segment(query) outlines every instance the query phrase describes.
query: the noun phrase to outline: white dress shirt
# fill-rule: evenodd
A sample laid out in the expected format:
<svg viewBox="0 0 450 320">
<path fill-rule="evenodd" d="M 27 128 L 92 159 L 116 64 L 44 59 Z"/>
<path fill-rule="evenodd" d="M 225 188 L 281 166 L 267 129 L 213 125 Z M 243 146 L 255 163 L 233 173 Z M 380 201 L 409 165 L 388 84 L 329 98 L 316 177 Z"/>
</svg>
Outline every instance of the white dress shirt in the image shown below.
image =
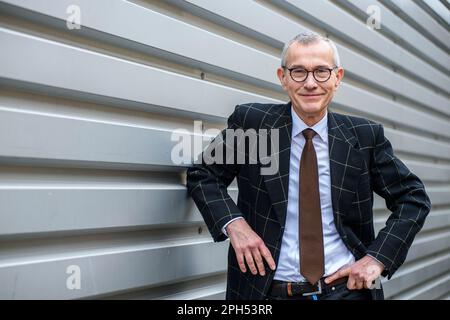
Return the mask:
<svg viewBox="0 0 450 320">
<path fill-rule="evenodd" d="M 322 218 L 325 270 L 324 276 L 330 275 L 342 267 L 351 264 L 355 262 L 355 258 L 342 241 L 334 223 L 331 193 L 330 161 L 329 159 L 327 114 L 317 123 L 311 127 L 307 126 L 298 116 L 295 111 L 291 109 L 293 127 L 292 128 L 292 136 L 290 158 L 288 201 L 286 221 L 277 268 L 275 272 L 274 279 L 284 281 L 298 282 L 301 281 L 308 281 L 300 274 L 299 247 L 299 218 L 298 214 L 299 208 L 299 169 L 301 156 L 305 141 L 302 131 L 307 128 L 313 129 L 317 133 L 313 138 L 313 143 L 316 153 L 318 164 L 319 187 Z M 225 227 L 233 221 L 242 217 L 230 220 L 222 229 L 223 233 L 227 235 Z"/>
<path fill-rule="evenodd" d="M 324 276 L 330 275 L 342 267 L 355 262 L 355 258 L 345 245 L 342 240 L 335 226 L 332 207 L 330 167 L 328 140 L 327 114 L 317 123 L 311 127 L 305 124 L 292 108 L 291 113 L 293 122 L 290 160 L 288 202 L 285 229 L 282 240 L 280 255 L 274 279 L 284 281 L 307 281 L 301 274 L 300 268 L 299 245 L 299 218 L 298 214 L 299 208 L 299 180 L 300 160 L 305 141 L 302 131 L 307 128 L 313 129 L 316 133 L 312 140 L 317 155 L 318 167 L 320 202 L 322 218 L 325 270 Z"/>
</svg>

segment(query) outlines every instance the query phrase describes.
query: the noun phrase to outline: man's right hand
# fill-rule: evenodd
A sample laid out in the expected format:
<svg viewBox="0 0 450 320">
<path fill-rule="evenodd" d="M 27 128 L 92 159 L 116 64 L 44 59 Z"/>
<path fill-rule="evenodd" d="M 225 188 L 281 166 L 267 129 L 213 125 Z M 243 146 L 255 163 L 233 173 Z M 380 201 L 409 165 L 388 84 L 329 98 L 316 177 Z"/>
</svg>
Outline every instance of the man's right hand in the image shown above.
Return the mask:
<svg viewBox="0 0 450 320">
<path fill-rule="evenodd" d="M 265 276 L 265 271 L 263 259 L 264 258 L 271 269 L 275 271 L 275 263 L 271 254 L 264 242 L 252 229 L 248 224 L 245 219 L 237 219 L 229 224 L 226 228 L 226 230 L 232 245 L 235 251 L 240 269 L 244 274 L 246 271 L 246 262 L 251 271 L 255 276 L 259 272 L 260 276 Z"/>
</svg>

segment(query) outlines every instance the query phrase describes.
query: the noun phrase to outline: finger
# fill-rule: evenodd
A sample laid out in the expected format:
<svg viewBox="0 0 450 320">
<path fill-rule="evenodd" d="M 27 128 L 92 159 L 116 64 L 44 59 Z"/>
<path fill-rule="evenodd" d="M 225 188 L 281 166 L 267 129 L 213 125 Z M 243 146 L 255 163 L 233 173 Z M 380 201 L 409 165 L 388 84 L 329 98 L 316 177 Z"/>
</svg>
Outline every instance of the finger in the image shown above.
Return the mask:
<svg viewBox="0 0 450 320">
<path fill-rule="evenodd" d="M 337 271 L 333 274 L 325 279 L 325 283 L 329 284 L 330 283 L 340 278 L 342 278 L 348 276 L 350 273 L 351 268 L 344 268 L 346 269 L 339 270 Z"/>
<path fill-rule="evenodd" d="M 246 266 L 244 261 L 244 257 L 241 251 L 236 251 L 236 256 L 239 267 L 241 271 L 241 272 L 245 273 L 247 270 L 246 271 Z"/>
<path fill-rule="evenodd" d="M 356 282 L 354 277 L 352 276 L 350 276 L 347 282 L 347 288 L 350 290 L 354 290 L 356 287 Z"/>
<path fill-rule="evenodd" d="M 254 249 L 252 252 L 254 260 L 256 263 L 256 265 L 260 275 L 263 276 L 265 275 L 265 269 L 261 255 L 258 249 Z"/>
<path fill-rule="evenodd" d="M 252 254 L 250 250 L 246 250 L 245 255 L 246 260 L 248 267 L 249 267 L 252 274 L 255 275 L 257 274 L 257 270 L 254 262 Z"/>
<path fill-rule="evenodd" d="M 378 277 L 376 278 L 372 276 L 373 277 L 370 277 L 366 280 L 364 284 L 365 288 L 370 289 L 374 289 L 376 285 L 376 281 Z"/>
<path fill-rule="evenodd" d="M 369 279 L 369 280 L 364 281 L 364 288 L 369 289 L 373 289 L 375 285 L 375 281 L 373 281 Z"/>
<path fill-rule="evenodd" d="M 361 276 L 361 273 L 355 269 L 354 269 L 352 273 L 351 272 L 350 277 L 354 280 L 354 284 L 353 289 L 359 290 L 363 288 L 365 278 Z"/>
<path fill-rule="evenodd" d="M 371 289 L 375 288 L 376 282 L 378 278 L 379 280 L 380 273 L 375 271 L 376 270 L 372 270 L 372 272 L 368 272 L 367 277 L 366 275 L 365 287 L 369 289 Z"/>
<path fill-rule="evenodd" d="M 266 261 L 271 269 L 271 270 L 275 270 L 276 268 L 275 262 L 270 252 L 266 246 L 264 245 L 262 245 L 260 249 L 262 256 Z"/>
<path fill-rule="evenodd" d="M 356 289 L 359 290 L 363 289 L 364 286 L 364 282 L 362 281 L 357 281 L 356 284 Z"/>
</svg>

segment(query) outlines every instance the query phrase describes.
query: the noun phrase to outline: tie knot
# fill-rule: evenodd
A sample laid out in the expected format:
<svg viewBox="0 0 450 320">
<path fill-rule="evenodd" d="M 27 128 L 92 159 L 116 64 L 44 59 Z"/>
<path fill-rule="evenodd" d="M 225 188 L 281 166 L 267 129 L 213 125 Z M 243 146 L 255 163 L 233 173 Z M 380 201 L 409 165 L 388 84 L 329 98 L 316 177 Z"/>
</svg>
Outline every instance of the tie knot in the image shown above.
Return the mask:
<svg viewBox="0 0 450 320">
<path fill-rule="evenodd" d="M 302 131 L 302 132 L 305 138 L 305 139 L 309 140 L 307 139 L 311 139 L 315 136 L 316 132 L 312 129 L 308 128 Z"/>
</svg>

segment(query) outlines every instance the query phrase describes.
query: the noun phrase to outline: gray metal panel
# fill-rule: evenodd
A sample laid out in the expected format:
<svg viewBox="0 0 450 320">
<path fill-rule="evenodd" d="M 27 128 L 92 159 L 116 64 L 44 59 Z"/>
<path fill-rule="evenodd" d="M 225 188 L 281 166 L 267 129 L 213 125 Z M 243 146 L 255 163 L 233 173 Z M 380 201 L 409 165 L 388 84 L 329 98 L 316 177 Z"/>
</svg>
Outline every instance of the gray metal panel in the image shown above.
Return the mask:
<svg viewBox="0 0 450 320">
<path fill-rule="evenodd" d="M 160 284 L 171 281 L 178 281 L 191 277 L 205 276 L 210 273 L 224 272 L 226 267 L 226 249 L 229 243 L 212 244 L 210 239 L 188 238 L 183 241 L 157 241 L 150 239 L 129 239 L 129 241 L 114 241 L 113 237 L 104 240 L 108 245 L 97 244 L 94 240 L 84 236 L 83 242 L 90 241 L 80 248 L 73 249 L 64 245 L 56 247 L 48 243 L 48 247 L 38 248 L 31 247 L 28 253 L 16 250 L 16 256 L 20 253 L 28 258 L 6 257 L 4 251 L 0 256 L 0 281 L 2 285 L 0 292 L 0 299 L 70 299 L 100 295 L 135 288 Z M 67 268 L 72 265 L 77 265 L 81 269 L 82 283 L 80 290 L 66 290 Z M 114 274 L 111 273 L 111 266 L 114 266 Z M 175 264 L 174 261 L 183 261 Z"/>
<path fill-rule="evenodd" d="M 176 59 L 188 58 L 182 62 L 219 73 L 225 73 L 234 78 L 242 78 L 242 62 L 237 63 L 233 57 L 238 53 L 242 61 L 258 61 L 264 68 L 251 68 L 245 73 L 251 75 L 252 79 L 262 81 L 261 85 L 268 85 L 272 86 L 278 84 L 274 70 L 279 63 L 279 59 L 226 39 L 194 27 L 187 28 L 185 24 L 147 9 L 144 14 L 133 4 L 121 3 L 111 8 L 113 14 L 118 16 L 114 25 L 110 24 L 111 15 L 107 17 L 90 16 L 88 10 L 88 16 L 83 18 L 83 25 L 89 27 L 88 31 L 80 30 L 81 34 L 108 41 L 126 47 L 135 47 L 137 43 L 142 46 L 141 50 L 155 54 L 159 52 L 164 55 L 166 59 Z M 239 26 L 246 26 L 245 33 L 256 37 L 264 32 L 264 41 L 282 47 L 282 41 L 287 41 L 291 36 L 306 28 L 271 11 L 252 1 L 242 0 L 237 2 L 229 1 L 224 3 L 196 0 L 191 2 L 206 9 L 216 11 L 213 16 L 207 14 L 208 19 L 226 17 L 227 26 L 235 28 Z M 438 95 L 434 92 L 398 75 L 390 70 L 372 62 L 366 58 L 342 45 L 337 44 L 347 70 L 357 77 L 380 86 L 396 95 L 398 94 L 444 113 L 450 114 L 448 99 Z M 51 5 L 42 6 L 35 2 L 10 0 L 10 2 L 37 13 L 34 19 L 43 20 L 49 15 L 58 19 L 65 18 L 64 13 L 61 9 L 63 2 L 56 7 Z M 149 37 L 140 33 L 136 26 L 147 25 L 147 29 L 156 29 L 167 28 L 175 35 L 179 34 L 182 28 L 185 38 L 190 38 L 190 43 L 179 43 L 175 46 L 172 42 L 165 40 L 169 37 Z M 226 54 L 226 49 L 222 49 L 220 56 L 210 50 L 211 44 L 217 41 L 225 42 L 232 54 Z M 184 9 L 194 10 L 186 2 L 174 1 Z M 89 4 L 94 9 L 104 8 L 101 1 Z M 243 11 L 235 12 L 236 5 L 242 6 Z M 92 35 L 89 30 L 97 30 L 99 34 Z M 128 20 L 136 21 L 136 24 L 127 24 Z M 80 6 L 86 5 L 84 1 L 78 1 Z M 251 19 L 255 16 L 260 16 L 259 20 Z M 358 70 L 368 70 L 364 74 Z M 204 12 L 200 12 L 201 16 L 205 16 Z M 41 17 L 38 13 L 46 14 Z M 249 34 L 249 27 L 253 32 Z M 169 52 L 176 56 L 168 55 Z"/>
<path fill-rule="evenodd" d="M 420 177 L 424 177 L 424 180 L 431 182 L 447 182 L 450 178 L 450 167 L 447 165 L 442 165 L 426 163 L 412 160 L 404 160 L 408 167 Z"/>
<path fill-rule="evenodd" d="M 425 154 L 439 158 L 446 159 L 450 159 L 450 145 L 444 142 L 438 141 L 423 137 L 419 137 L 415 134 L 408 133 L 404 132 L 397 132 L 394 130 L 386 127 L 385 132 L 392 144 L 399 151 L 404 151 L 419 154 Z"/>
<path fill-rule="evenodd" d="M 399 272 L 389 281 L 385 281 L 383 284 L 386 298 L 390 298 L 400 292 L 408 290 L 415 285 L 416 279 L 420 279 L 433 283 L 435 277 L 447 272 L 450 267 L 450 254 L 448 251 L 447 253 L 439 254 L 415 263 L 405 264 Z"/>
<path fill-rule="evenodd" d="M 1 53 L 0 65 L 4 66 L 3 77 L 29 83 L 33 86 L 44 85 L 72 91 L 79 95 L 92 94 L 101 95 L 96 99 L 103 102 L 105 97 L 131 101 L 154 106 L 170 106 L 172 110 L 177 105 L 181 105 L 180 109 L 210 114 L 216 111 L 226 111 L 213 116 L 223 116 L 228 115 L 227 111 L 239 101 L 250 101 L 255 98 L 261 101 L 276 101 L 265 97 L 255 95 L 186 77 L 148 67 L 137 68 L 135 64 L 129 61 L 119 61 L 110 57 L 101 56 L 93 52 L 88 53 L 72 47 L 63 46 L 36 38 L 30 41 L 24 35 L 3 28 L 0 32 L 0 39 L 12 50 L 6 50 Z M 399 115 L 404 113 L 406 107 L 392 101 L 364 91 L 344 83 L 334 101 L 352 111 L 364 111 L 368 114 L 380 115 L 388 121 L 392 119 L 400 119 Z M 403 123 L 411 126 L 420 121 L 424 124 L 420 129 L 450 137 L 450 129 L 448 124 L 435 116 L 429 115 L 422 112 L 412 110 L 407 113 Z M 73 66 L 65 63 L 66 59 L 83 62 L 76 67 L 78 73 L 56 83 L 52 80 L 62 73 L 70 76 L 70 71 Z M 24 53 L 22 59 L 23 69 L 19 70 L 12 67 L 17 56 L 12 48 L 20 48 Z M 177 96 L 169 95 L 158 87 L 164 85 L 169 89 L 174 82 L 181 87 Z M 189 95 L 188 92 L 197 92 L 200 96 L 205 91 L 209 92 L 207 99 L 202 100 L 202 106 L 195 102 L 197 96 Z M 229 100 L 220 99 L 223 104 L 224 108 L 211 109 L 209 106 L 215 103 L 217 96 L 227 96 Z M 127 84 L 132 79 L 141 79 L 142 89 L 136 88 L 130 91 Z M 112 73 L 108 70 L 117 70 L 111 75 L 112 81 L 106 85 L 101 81 L 104 77 L 104 73 Z M 32 67 L 36 62 L 48 72 L 35 73 Z M 50 60 L 34 61 L 35 54 L 44 57 L 55 57 Z M 162 108 L 147 106 L 148 109 L 161 110 Z M 92 67 L 96 66 L 97 72 L 92 72 Z M 191 96 L 192 102 L 188 100 L 187 96 Z M 193 105 L 191 110 L 188 105 Z M 202 110 L 196 109 L 203 106 Z M 83 80 L 89 77 L 89 81 Z"/>
<path fill-rule="evenodd" d="M 187 91 L 193 92 L 197 90 L 202 92 L 206 90 L 203 86 L 211 86 L 209 97 L 211 101 L 204 99 L 204 109 L 213 111 L 218 110 L 207 107 L 207 103 L 214 104 L 214 89 L 218 90 L 217 95 L 225 95 L 233 99 L 244 99 L 249 102 L 253 97 L 243 98 L 245 94 L 236 90 L 227 94 L 221 92 L 224 88 L 184 77 L 152 69 L 136 70 L 134 64 L 124 61 L 120 63 L 124 71 L 120 71 L 119 67 L 114 67 L 118 61 L 111 58 L 111 65 L 97 62 L 97 54 L 91 53 L 89 57 L 84 57 L 85 52 L 80 52 L 75 48 L 66 48 L 53 43 L 45 43 L 48 51 L 38 45 L 44 41 L 36 38 L 36 46 L 31 46 L 30 41 L 24 42 L 22 34 L 17 34 L 5 29 L 0 35 L 6 44 L 12 43 L 8 48 L 19 47 L 19 43 L 24 43 L 23 52 L 30 52 L 30 57 L 23 56 L 24 69 L 19 72 L 17 68 L 11 68 L 13 60 L 17 59 L 14 50 L 2 52 L 3 57 L 0 61 L 4 64 L 4 77 L 33 84 L 37 83 L 49 86 L 57 86 L 52 82 L 51 71 L 55 75 L 63 72 L 70 75 L 70 70 L 63 70 L 72 67 L 62 62 L 64 58 L 83 62 L 77 69 L 77 74 L 66 79 L 67 86 L 61 79 L 58 84 L 61 89 L 75 91 L 79 94 L 91 94 L 101 92 L 102 96 L 97 98 L 102 102 L 104 96 L 112 97 L 113 93 L 105 92 L 104 84 L 100 83 L 103 73 L 113 69 L 128 75 L 132 79 L 142 77 L 142 83 L 148 84 L 156 89 L 154 91 L 145 89 L 146 94 L 137 96 L 137 92 L 130 92 L 124 82 L 131 81 L 122 76 L 116 75 L 111 76 L 115 79 L 109 84 L 108 89 L 113 89 L 117 99 L 125 100 L 160 106 L 168 105 L 172 107 L 177 103 L 183 106 L 184 110 L 188 110 L 186 97 Z M 394 119 L 401 119 L 398 115 L 403 114 L 406 107 L 351 86 L 344 83 L 342 89 L 336 97 L 335 103 L 343 105 L 351 111 L 362 110 L 368 114 L 381 115 L 387 120 Z M 406 125 L 410 125 L 414 127 L 414 123 L 421 121 L 424 125 L 421 129 L 437 134 L 441 134 L 450 137 L 449 125 L 437 117 L 412 110 L 402 119 Z M 176 96 L 168 97 L 166 92 L 159 90 L 157 83 L 163 83 L 165 77 L 169 88 L 169 83 L 178 83 L 183 89 L 179 92 L 182 99 L 175 103 Z M 45 57 L 51 56 L 55 59 L 38 62 L 42 67 L 46 69 L 46 73 L 35 74 L 32 67 L 33 57 L 37 53 Z M 234 105 L 238 100 L 226 104 L 222 110 L 230 109 L 229 105 Z M 91 71 L 94 64 L 98 70 L 94 76 Z M 88 76 L 92 82 L 82 81 Z M 261 97 L 258 99 L 269 101 L 269 99 Z M 18 38 L 10 38 L 16 34 Z M 119 95 L 122 91 L 125 95 Z"/>
<path fill-rule="evenodd" d="M 450 37 L 449 33 L 432 18 L 415 3 L 413 1 L 405 0 L 381 0 L 386 6 L 390 6 L 394 10 L 396 11 L 394 12 L 402 17 L 406 17 L 408 22 L 412 22 L 416 28 L 420 30 L 425 32 L 427 36 L 428 36 L 436 42 L 443 46 L 448 50 L 450 50 Z"/>
<path fill-rule="evenodd" d="M 427 7 L 432 10 L 430 11 L 434 14 L 441 19 L 442 22 L 447 29 L 448 30 L 450 26 L 450 13 L 448 9 L 448 5 L 447 7 L 442 3 L 438 0 L 423 0 L 422 3 L 424 6 L 422 7 Z"/>
<path fill-rule="evenodd" d="M 379 31 L 392 37 L 404 46 L 405 44 L 417 54 L 428 59 L 434 64 L 438 65 L 438 68 L 445 68 L 447 73 L 450 71 L 450 60 L 446 52 L 438 47 L 432 42 L 424 36 L 419 33 L 412 27 L 407 24 L 403 23 L 401 19 L 378 1 L 370 0 L 350 0 L 348 1 L 338 0 L 339 4 L 344 6 L 360 17 L 364 21 L 368 18 L 369 14 L 365 11 L 371 6 L 376 6 L 379 11 L 381 27 Z"/>
<path fill-rule="evenodd" d="M 227 249 L 230 242 L 214 244 L 198 211 L 185 192 L 185 165 L 172 163 L 170 154 L 175 142 L 170 139 L 172 131 L 180 127 L 192 134 L 193 119 L 207 120 L 203 128 L 222 128 L 236 104 L 246 102 L 281 102 L 288 99 L 279 86 L 275 73 L 283 43 L 301 31 L 314 30 L 335 39 L 347 75 L 331 106 L 337 111 L 366 117 L 384 124 L 386 134 L 400 157 L 425 183 L 433 205 L 429 218 L 414 242 L 405 263 L 390 281 L 383 280 L 387 299 L 447 299 L 450 293 L 450 106 L 449 52 L 450 33 L 429 10 L 435 7 L 432 0 L 420 5 L 410 1 L 316 1 L 313 5 L 300 1 L 267 1 L 233 0 L 224 2 L 200 0 L 140 1 L 73 0 L 51 1 L 2 0 L 0 6 L 0 187 L 0 299 L 70 299 L 79 298 L 134 299 L 223 299 L 225 290 Z M 365 7 L 371 3 L 381 6 L 382 30 L 373 32 L 364 26 Z M 82 11 L 82 29 L 70 31 L 66 28 L 67 6 L 79 5 Z M 382 198 L 374 195 L 375 231 L 381 230 L 389 213 Z M 69 290 L 66 285 L 69 265 L 78 265 L 83 273 L 81 290 Z M 234 182 L 228 190 L 236 202 L 237 190 Z"/>
<path fill-rule="evenodd" d="M 133 41 L 135 44 L 123 44 L 129 46 L 138 44 L 152 49 L 160 50 L 162 55 L 167 59 L 167 53 L 171 53 L 179 57 L 183 57 L 200 62 L 202 66 L 206 64 L 229 70 L 247 77 L 251 77 L 278 84 L 276 76 L 273 70 L 278 63 L 278 58 L 246 46 L 240 43 L 169 17 L 151 10 L 147 10 L 128 1 L 117 1 L 115 6 L 109 6 L 110 1 L 100 0 L 94 2 L 87 0 L 79 0 L 75 1 L 65 0 L 56 2 L 50 1 L 33 2 L 12 0 L 13 1 L 4 1 L 15 5 L 63 20 L 67 17 L 65 10 L 69 5 L 76 4 L 81 8 L 90 7 L 83 15 L 83 26 L 102 33 L 97 37 L 105 38 L 111 35 L 117 38 L 116 42 L 124 43 L 125 39 Z M 108 16 L 99 17 L 97 13 L 105 8 L 109 7 Z M 154 33 L 150 38 L 146 30 L 165 30 L 165 33 Z M 252 62 L 262 66 L 261 68 L 254 68 Z M 35 19 L 46 19 L 46 17 L 39 16 Z M 185 40 L 182 41 L 173 41 L 174 38 Z M 242 59 L 231 59 L 236 55 Z M 132 25 L 127 21 L 135 21 Z M 110 21 L 117 21 L 112 25 Z M 65 28 L 62 22 L 60 27 Z M 89 32 L 81 29 L 80 32 Z M 173 55 L 172 59 L 177 60 Z"/>
<path fill-rule="evenodd" d="M 423 228 L 421 231 L 431 231 L 435 229 L 439 229 L 443 226 L 448 226 L 450 223 L 450 210 L 433 210 L 429 215 Z M 383 215 L 377 215 L 374 221 L 374 227 L 377 232 L 384 226 L 389 212 L 383 211 Z"/>
<path fill-rule="evenodd" d="M 188 199 L 185 189 L 181 186 L 164 186 L 159 184 L 144 186 L 136 184 L 127 186 L 104 187 L 92 185 L 84 186 L 22 187 L 1 187 L 0 202 L 0 209 L 2 213 L 0 217 L 0 237 L 22 236 L 48 232 L 59 232 L 74 233 L 96 229 L 101 230 L 111 230 L 119 228 L 135 229 L 156 226 L 183 224 L 199 224 L 203 221 L 192 201 Z M 235 200 L 238 192 L 230 188 L 230 194 Z M 30 214 L 30 208 L 34 209 L 33 214 Z M 27 198 L 27 202 L 20 201 Z"/>
<path fill-rule="evenodd" d="M 450 284 L 450 275 L 443 274 L 438 277 L 434 278 L 429 281 L 425 282 L 417 287 L 411 289 L 398 295 L 393 297 L 393 298 L 401 300 L 427 300 L 425 299 L 433 300 L 449 292 Z"/>
<path fill-rule="evenodd" d="M 216 116 L 227 117 L 235 105 L 240 101 L 248 101 L 257 100 L 272 102 L 276 100 L 228 87 L 162 70 L 149 66 L 95 52 L 82 49 L 27 35 L 14 31 L 0 28 L 0 41 L 5 45 L 0 54 L 1 78 L 30 83 L 30 87 L 55 87 L 76 92 L 76 95 L 96 95 L 98 100 L 102 102 L 112 99 L 128 100 L 134 102 L 156 106 L 152 110 L 157 110 L 162 108 L 210 114 L 213 110 Z M 15 66 L 14 61 L 20 61 L 21 69 Z M 175 85 L 178 94 L 171 93 Z M 213 104 L 218 107 L 212 109 Z M 21 52 L 22 57 L 16 53 Z"/>
<path fill-rule="evenodd" d="M 284 42 L 301 32 L 309 29 L 297 21 L 291 20 L 253 1 L 247 0 L 232 0 L 225 2 L 220 2 L 204 0 L 190 0 L 188 1 L 172 1 L 183 9 L 192 12 L 212 21 L 216 20 L 227 27 L 239 30 L 247 35 L 261 40 L 268 44 L 273 44 L 281 49 Z M 348 48 L 345 44 L 337 43 L 338 50 L 347 73 L 352 78 L 375 85 L 396 96 L 398 95 L 413 100 L 430 108 L 435 109 L 443 113 L 449 114 L 449 100 L 399 74 L 384 66 L 373 62 L 370 58 Z M 243 10 L 234 10 L 238 5 Z M 260 17 L 255 20 L 255 16 Z"/>
</svg>

